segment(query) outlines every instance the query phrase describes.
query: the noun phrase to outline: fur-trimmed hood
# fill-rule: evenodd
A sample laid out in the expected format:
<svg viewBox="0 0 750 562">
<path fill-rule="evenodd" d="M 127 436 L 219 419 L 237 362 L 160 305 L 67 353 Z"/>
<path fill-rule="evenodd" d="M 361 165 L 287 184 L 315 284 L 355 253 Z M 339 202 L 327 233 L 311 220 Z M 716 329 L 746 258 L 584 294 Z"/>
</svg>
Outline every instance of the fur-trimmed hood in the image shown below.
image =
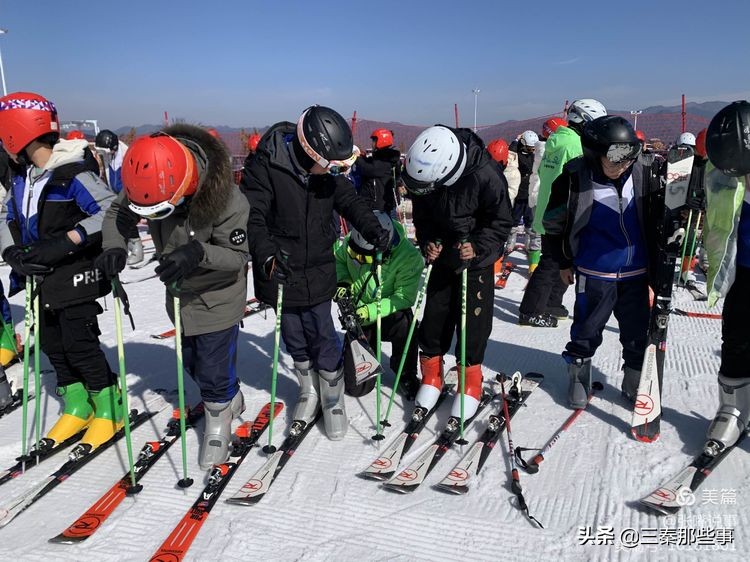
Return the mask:
<svg viewBox="0 0 750 562">
<path fill-rule="evenodd" d="M 202 228 L 212 223 L 217 217 L 221 215 L 229 203 L 233 190 L 237 189 L 233 182 L 229 151 L 222 141 L 214 137 L 201 127 L 187 124 L 177 124 L 165 128 L 163 132 L 176 138 L 191 150 L 197 160 L 200 170 L 200 178 L 197 191 L 189 203 L 189 214 L 191 223 L 197 228 Z"/>
</svg>

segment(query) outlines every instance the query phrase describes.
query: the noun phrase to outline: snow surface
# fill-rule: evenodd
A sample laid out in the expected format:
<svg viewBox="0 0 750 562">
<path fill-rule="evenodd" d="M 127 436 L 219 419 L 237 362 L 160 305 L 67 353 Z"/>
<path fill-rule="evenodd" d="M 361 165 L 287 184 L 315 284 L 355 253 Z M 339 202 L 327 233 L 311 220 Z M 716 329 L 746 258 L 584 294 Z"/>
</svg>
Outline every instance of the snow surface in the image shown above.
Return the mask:
<svg viewBox="0 0 750 562">
<path fill-rule="evenodd" d="M 700 448 L 717 404 L 716 375 L 719 365 L 720 321 L 674 316 L 672 320 L 666 364 L 662 437 L 655 445 L 636 443 L 629 435 L 630 410 L 620 397 L 621 363 L 616 321 L 611 319 L 594 362 L 595 376 L 606 387 L 550 452 L 538 475 L 521 475 L 529 510 L 546 528 L 538 529 L 517 509 L 509 488 L 507 442 L 504 437 L 466 497 L 447 495 L 431 489 L 459 459 L 459 448 L 449 451 L 421 488 L 410 495 L 396 495 L 356 476 L 393 439 L 411 409 L 398 397 L 391 419 L 396 422 L 381 443 L 372 442 L 375 394 L 346 401 L 351 426 L 344 442 L 331 442 L 316 427 L 287 465 L 262 502 L 250 508 L 218 502 L 187 555 L 189 560 L 633 560 L 747 560 L 750 460 L 748 443 L 731 455 L 703 485 L 709 494 L 675 518 L 661 518 L 638 511 L 635 503 L 683 467 Z M 126 470 L 125 444 L 109 450 L 0 530 L 0 560 L 148 560 L 196 498 L 202 483 L 197 461 L 200 430 L 188 433 L 190 471 L 197 483 L 186 491 L 174 487 L 181 467 L 179 444 L 143 478 L 144 491 L 124 502 L 92 538 L 78 545 L 48 544 L 47 539 L 58 534 L 105 492 Z M 494 326 L 485 361 L 486 372 L 541 371 L 547 379 L 512 421 L 514 445 L 541 447 L 568 416 L 565 367 L 559 355 L 568 339 L 570 320 L 555 329 L 522 328 L 517 325 L 517 310 L 526 281 L 525 257 L 516 252 L 512 257 L 520 266 L 511 276 L 506 289 L 496 292 Z M 125 329 L 131 408 L 146 405 L 161 411 L 153 420 L 133 432 L 134 448 L 160 435 L 177 400 L 173 340 L 156 341 L 149 336 L 171 327 L 163 307 L 163 290 L 151 266 L 123 273 L 130 297 L 137 330 Z M 244 419 L 251 419 L 269 398 L 274 319 L 271 312 L 248 319 L 240 333 L 239 373 L 247 406 Z M 646 533 L 659 527 L 734 528 L 735 543 L 725 549 L 642 545 L 631 549 L 620 546 L 620 533 L 628 527 Z M 286 415 L 278 417 L 273 442 L 282 442 L 298 389 L 289 356 L 282 352 L 277 395 L 287 404 Z M 21 409 L 0 419 L 0 466 L 10 466 L 19 452 Z M 54 470 L 64 459 L 59 457 L 0 487 L 0 507 Z M 52 374 L 43 376 L 43 430 L 50 429 L 61 409 Z M 102 343 L 114 369 L 117 365 L 112 300 L 107 298 L 108 309 L 100 318 Z M 404 461 L 412 461 L 432 440 L 446 420 L 451 405 L 447 402 L 432 420 Z M 615 546 L 579 545 L 579 527 L 613 527 Z M 228 498 L 265 460 L 260 448 L 251 452 L 223 495 Z M 694 302 L 687 291 L 676 291 L 675 300 L 680 308 L 705 312 L 705 304 Z M 21 294 L 11 299 L 15 321 L 23 322 L 23 298 Z M 188 404 L 199 400 L 196 386 L 188 382 Z M 384 400 L 393 375 L 385 375 Z M 566 296 L 566 305 L 572 309 L 573 289 Z M 19 377 L 21 368 L 13 366 L 10 376 Z M 0 275 L 7 280 L 8 268 L 3 266 Z"/>
</svg>

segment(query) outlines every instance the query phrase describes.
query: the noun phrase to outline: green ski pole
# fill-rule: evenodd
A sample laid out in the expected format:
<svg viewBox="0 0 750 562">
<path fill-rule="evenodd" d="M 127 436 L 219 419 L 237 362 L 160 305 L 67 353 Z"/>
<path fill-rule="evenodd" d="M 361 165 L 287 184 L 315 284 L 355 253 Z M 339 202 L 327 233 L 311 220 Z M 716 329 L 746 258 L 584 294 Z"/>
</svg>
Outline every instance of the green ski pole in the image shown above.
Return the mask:
<svg viewBox="0 0 750 562">
<path fill-rule="evenodd" d="M 281 321 L 283 301 L 284 287 L 283 283 L 278 283 L 276 310 L 272 371 L 271 390 L 271 412 L 275 411 L 277 381 L 279 352 L 280 348 L 280 339 Z M 272 445 L 273 423 L 274 416 L 271 416 L 268 424 L 268 443 L 262 450 L 267 454 L 272 454 L 276 452 L 276 447 Z"/>
<path fill-rule="evenodd" d="M 173 298 L 174 319 L 175 327 L 175 342 L 177 369 L 179 411 L 183 476 L 177 483 L 179 487 L 184 488 L 190 487 L 193 483 L 193 479 L 188 477 L 187 458 L 186 431 L 185 408 L 184 381 L 184 374 L 182 350 L 181 307 L 180 299 L 178 290 L 175 283 L 173 289 L 178 293 Z"/>
<path fill-rule="evenodd" d="M 27 275 L 25 285 L 25 305 L 24 328 L 24 346 L 23 369 L 22 413 L 22 457 L 25 458 L 28 452 L 27 445 L 27 433 L 29 382 L 30 354 L 30 342 L 32 306 L 32 294 L 34 290 L 34 283 L 31 277 Z M 23 467 L 25 468 L 25 461 Z"/>
<path fill-rule="evenodd" d="M 405 364 L 406 359 L 413 335 L 416 325 L 421 305 L 424 298 L 431 273 L 433 265 L 431 262 L 427 267 L 422 286 L 417 296 L 413 316 L 406 339 L 404 350 L 402 354 L 392 390 L 390 395 L 385 417 L 382 423 L 383 426 L 390 427 L 388 420 L 393 404 L 395 396 Z"/>
<path fill-rule="evenodd" d="M 382 334 L 382 281 L 381 277 L 382 273 L 382 253 L 378 252 L 376 255 L 376 260 L 377 264 L 376 269 L 377 282 L 376 291 L 376 359 L 379 365 L 381 360 Z M 376 433 L 371 439 L 378 441 L 385 439 L 381 429 L 381 376 L 379 373 L 376 377 Z"/>
<path fill-rule="evenodd" d="M 120 385 L 124 422 L 125 436 L 129 467 L 131 483 L 126 492 L 131 495 L 140 492 L 144 486 L 136 483 L 134 468 L 131 433 L 129 419 L 129 411 L 125 359 L 122 324 L 121 303 L 121 297 L 123 290 L 119 280 L 119 276 L 114 276 L 111 281 L 114 298 L 114 304 L 117 350 L 118 354 Z"/>
</svg>

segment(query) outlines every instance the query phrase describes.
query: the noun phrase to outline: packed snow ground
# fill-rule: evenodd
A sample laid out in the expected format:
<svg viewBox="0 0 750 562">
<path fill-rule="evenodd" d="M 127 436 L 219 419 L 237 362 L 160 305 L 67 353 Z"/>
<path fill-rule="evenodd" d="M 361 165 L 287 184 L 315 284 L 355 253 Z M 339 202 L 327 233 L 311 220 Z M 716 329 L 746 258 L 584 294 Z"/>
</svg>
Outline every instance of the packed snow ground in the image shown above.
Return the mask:
<svg viewBox="0 0 750 562">
<path fill-rule="evenodd" d="M 700 448 L 717 404 L 716 375 L 719 366 L 720 320 L 672 317 L 666 363 L 662 438 L 652 445 L 637 443 L 629 435 L 630 410 L 620 397 L 621 361 L 616 322 L 612 318 L 594 362 L 595 376 L 605 388 L 549 454 L 537 475 L 521 475 L 529 510 L 546 528 L 538 530 L 516 507 L 509 485 L 505 435 L 466 497 L 447 495 L 432 489 L 460 457 L 458 448 L 448 452 L 421 488 L 409 495 L 396 495 L 356 476 L 394 437 L 412 409 L 399 396 L 391 418 L 395 423 L 381 443 L 372 442 L 375 394 L 346 401 L 351 426 L 344 442 L 331 442 L 316 427 L 280 475 L 263 501 L 250 508 L 218 502 L 187 555 L 189 560 L 619 560 L 746 560 L 750 501 L 750 444 L 733 453 L 706 482 L 696 504 L 675 517 L 661 518 L 638 511 L 636 502 L 685 465 Z M 78 545 L 48 544 L 47 539 L 58 534 L 105 492 L 126 470 L 125 442 L 105 453 L 0 530 L 0 560 L 148 560 L 196 498 L 203 483 L 197 464 L 200 429 L 188 433 L 190 471 L 197 483 L 186 491 L 175 487 L 181 467 L 179 444 L 142 479 L 143 492 L 126 500 L 92 538 Z M 511 423 L 515 445 L 540 448 L 568 416 L 565 367 L 559 355 L 568 339 L 570 320 L 553 329 L 523 328 L 517 325 L 517 310 L 526 281 L 525 258 L 517 252 L 511 257 L 521 266 L 511 275 L 506 290 L 496 291 L 494 327 L 485 360 L 486 373 L 539 371 L 546 379 Z M 123 273 L 130 299 L 137 330 L 125 329 L 130 405 L 160 410 L 157 416 L 133 432 L 134 450 L 161 434 L 177 401 L 173 340 L 156 341 L 149 336 L 171 328 L 163 307 L 163 286 L 152 275 L 153 265 Z M 240 333 L 239 374 L 247 406 L 243 419 L 251 419 L 269 399 L 274 320 L 271 312 L 248 319 Z M 722 548 L 656 545 L 657 528 L 732 528 L 735 542 Z M 275 426 L 274 443 L 282 442 L 298 391 L 289 356 L 282 352 L 277 395 L 288 407 Z M 0 419 L 0 467 L 10 466 L 19 452 L 21 409 Z M 54 470 L 65 459 L 60 455 L 0 488 L 0 507 Z M 61 401 L 54 395 L 54 376 L 43 376 L 43 431 L 51 427 L 60 412 Z M 433 439 L 447 419 L 450 406 L 447 402 L 432 420 L 404 461 L 412 461 Z M 100 318 L 103 345 L 114 369 L 117 365 L 112 300 L 107 298 L 108 309 Z M 265 460 L 260 448 L 251 452 L 223 495 L 228 498 Z M 581 527 L 605 540 L 611 527 L 613 545 L 580 545 Z M 676 305 L 687 310 L 706 311 L 685 290 L 675 292 Z M 11 299 L 15 321 L 23 322 L 23 300 L 21 294 Z M 644 543 L 631 548 L 623 546 L 622 535 L 633 538 L 629 528 L 639 532 Z M 199 400 L 196 386 L 189 382 L 188 404 Z M 485 426 L 481 421 L 469 433 L 469 440 Z M 385 376 L 384 401 L 393 377 Z M 566 305 L 572 309 L 573 289 L 566 296 Z M 11 377 L 18 377 L 21 369 L 13 366 Z M 0 275 L 7 280 L 8 268 L 3 266 Z"/>
</svg>

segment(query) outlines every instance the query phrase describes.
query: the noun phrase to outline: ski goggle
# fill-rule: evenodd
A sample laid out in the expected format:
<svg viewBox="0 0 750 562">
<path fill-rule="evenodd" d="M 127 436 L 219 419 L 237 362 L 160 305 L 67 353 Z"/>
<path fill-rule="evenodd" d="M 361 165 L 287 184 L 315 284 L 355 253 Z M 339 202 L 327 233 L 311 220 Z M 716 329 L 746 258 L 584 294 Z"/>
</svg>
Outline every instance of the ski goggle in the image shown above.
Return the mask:
<svg viewBox="0 0 750 562">
<path fill-rule="evenodd" d="M 607 151 L 606 157 L 608 161 L 614 164 L 618 164 L 635 160 L 641 152 L 642 146 L 640 142 L 636 144 L 620 143 L 615 143 L 610 145 Z"/>
<path fill-rule="evenodd" d="M 348 256 L 356 261 L 361 264 L 371 264 L 375 262 L 375 256 L 373 255 L 360 253 L 350 246 L 347 246 L 347 250 Z"/>
<path fill-rule="evenodd" d="M 175 204 L 171 200 L 161 202 L 151 206 L 143 206 L 130 202 L 129 205 L 130 210 L 144 218 L 151 220 L 161 220 L 166 218 L 172 214 L 176 208 L 178 206 L 183 202 L 184 198 L 180 198 Z"/>
</svg>

